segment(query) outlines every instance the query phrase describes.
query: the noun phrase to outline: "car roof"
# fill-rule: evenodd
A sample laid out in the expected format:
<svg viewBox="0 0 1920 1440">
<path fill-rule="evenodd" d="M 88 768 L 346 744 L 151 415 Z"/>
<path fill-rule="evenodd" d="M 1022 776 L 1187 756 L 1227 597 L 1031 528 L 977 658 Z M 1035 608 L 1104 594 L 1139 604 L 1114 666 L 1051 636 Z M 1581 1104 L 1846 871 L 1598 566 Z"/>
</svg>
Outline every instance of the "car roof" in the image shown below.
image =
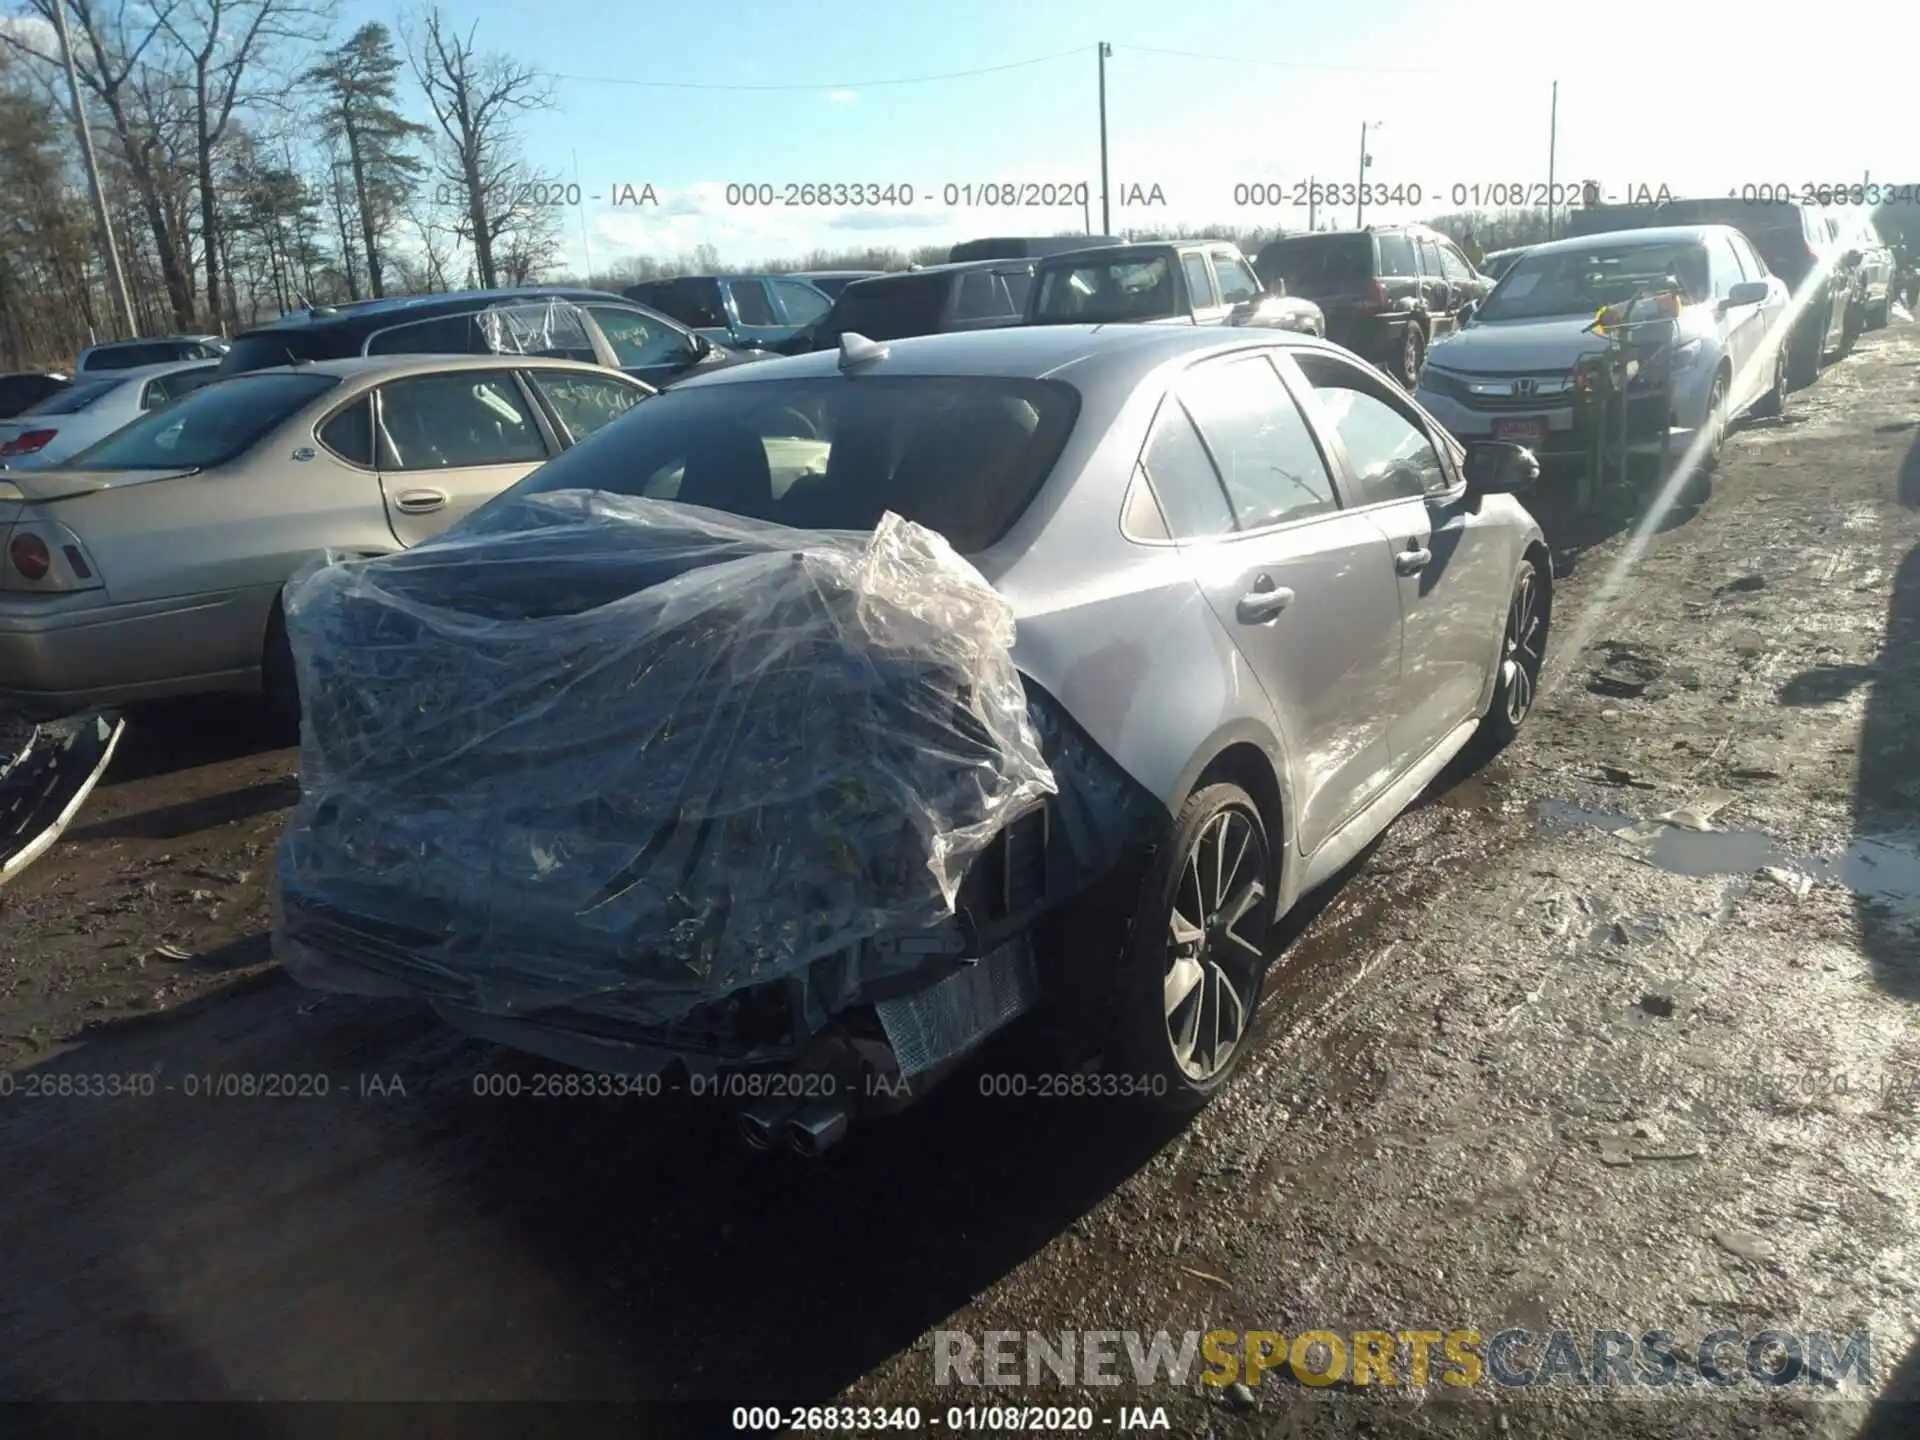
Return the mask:
<svg viewBox="0 0 1920 1440">
<path fill-rule="evenodd" d="M 1236 242 L 1226 237 L 1155 241 L 1143 241 L 1112 245 L 1097 245 L 1033 258 L 1036 265 L 1054 266 L 1061 263 L 1080 264 L 1094 256 L 1110 256 L 1117 259 L 1129 255 L 1152 256 L 1175 250 L 1216 248 L 1220 247 L 1237 248 Z"/>
<path fill-rule="evenodd" d="M 1620 247 L 1639 247 L 1690 241 L 1699 242 L 1721 234 L 1736 233 L 1735 227 L 1721 224 L 1695 224 L 1600 232 L 1539 243 L 1525 247 L 1530 254 L 1554 254 L 1590 248 L 1601 242 Z"/>
<path fill-rule="evenodd" d="M 971 376 L 1038 379 L 1075 371 L 1076 380 L 1109 371 L 1143 376 L 1167 360 L 1244 348 L 1253 343 L 1333 350 L 1323 340 L 1297 332 L 1269 329 L 1118 324 L 1095 325 L 1013 326 L 932 335 L 885 342 L 883 358 L 861 365 L 858 375 Z M 839 351 L 835 349 L 772 359 L 685 379 L 672 387 L 680 392 L 712 385 L 838 374 Z"/>
<path fill-rule="evenodd" d="M 518 369 L 541 370 L 555 369 L 635 379 L 620 372 L 591 362 L 545 357 L 501 353 L 485 355 L 433 354 L 357 356 L 270 367 L 221 376 L 222 383 L 246 380 L 255 376 L 303 373 L 335 376 L 345 380 L 367 377 L 382 378 L 459 370 L 510 367 Z"/>
<path fill-rule="evenodd" d="M 168 361 L 139 366 L 112 369 L 96 372 L 85 372 L 81 378 L 88 380 L 142 380 L 199 369 L 216 369 L 220 362 L 218 357 L 201 357 L 193 359 Z"/>
<path fill-rule="evenodd" d="M 876 269 L 818 269 L 790 273 L 795 278 L 875 277 L 893 272 Z"/>
<path fill-rule="evenodd" d="M 423 315 L 431 319 L 436 312 L 456 313 L 464 310 L 485 308 L 488 304 L 549 299 L 612 302 L 631 306 L 634 302 L 618 293 L 579 287 L 551 287 L 538 286 L 440 293 L 352 302 L 339 307 L 319 307 L 290 314 L 241 332 L 245 335 L 362 323 L 368 320 L 399 316 Z"/>
<path fill-rule="evenodd" d="M 175 333 L 102 342 L 86 347 L 89 352 L 143 345 L 167 343 L 199 343 L 224 340 L 223 336 L 210 332 L 198 333 Z"/>
</svg>

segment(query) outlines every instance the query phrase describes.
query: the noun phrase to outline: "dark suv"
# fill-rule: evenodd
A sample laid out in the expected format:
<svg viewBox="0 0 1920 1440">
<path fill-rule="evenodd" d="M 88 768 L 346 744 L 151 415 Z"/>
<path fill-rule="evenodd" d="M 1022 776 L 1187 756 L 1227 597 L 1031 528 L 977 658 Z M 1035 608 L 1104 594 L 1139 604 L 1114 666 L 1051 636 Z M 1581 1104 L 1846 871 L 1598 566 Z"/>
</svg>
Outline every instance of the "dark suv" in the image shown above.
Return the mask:
<svg viewBox="0 0 1920 1440">
<path fill-rule="evenodd" d="M 1283 281 L 1287 295 L 1315 301 L 1325 316 L 1326 336 L 1398 378 L 1408 390 L 1416 389 L 1430 342 L 1460 327 L 1464 312 L 1491 292 L 1495 281 L 1480 272 L 1449 239 L 1427 226 L 1405 225 L 1284 237 L 1263 246 L 1253 264 L 1261 280 L 1270 286 Z"/>
<path fill-rule="evenodd" d="M 801 278 L 763 275 L 714 275 L 677 277 L 638 283 L 621 292 L 627 299 L 662 312 L 718 344 L 738 348 L 776 348 L 823 318 L 831 306 L 831 298 Z"/>
<path fill-rule="evenodd" d="M 662 315 L 612 293 L 586 289 L 532 287 L 383 299 L 296 312 L 236 336 L 218 371 L 223 376 L 293 363 L 366 355 L 526 353 L 574 359 L 620 369 L 659 388 L 691 373 L 759 359 L 759 353 L 723 349 Z"/>
<path fill-rule="evenodd" d="M 1566 233 L 1573 237 L 1656 227 L 1723 224 L 1742 231 L 1773 275 L 1779 275 L 1798 299 L 1811 280 L 1815 292 L 1793 326 L 1788 349 L 1789 381 L 1798 388 L 1812 383 L 1826 354 L 1849 350 L 1863 319 L 1852 298 L 1860 291 L 1861 250 L 1836 243 L 1819 208 L 1790 203 L 1754 202 L 1719 197 L 1675 200 L 1655 205 L 1600 205 L 1572 211 Z"/>
<path fill-rule="evenodd" d="M 930 266 L 848 284 L 812 332 L 812 349 L 836 348 L 843 333 L 852 332 L 878 342 L 953 331 L 1016 326 L 1022 323 L 1036 263 L 1032 259 L 1002 259 Z"/>
</svg>

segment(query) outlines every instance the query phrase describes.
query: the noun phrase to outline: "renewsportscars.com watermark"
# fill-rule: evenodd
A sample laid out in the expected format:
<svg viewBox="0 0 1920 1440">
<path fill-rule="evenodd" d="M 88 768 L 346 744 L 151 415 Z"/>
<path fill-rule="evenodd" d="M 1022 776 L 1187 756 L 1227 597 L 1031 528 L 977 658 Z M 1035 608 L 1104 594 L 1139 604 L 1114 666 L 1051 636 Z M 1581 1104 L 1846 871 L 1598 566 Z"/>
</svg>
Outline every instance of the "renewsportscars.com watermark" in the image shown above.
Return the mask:
<svg viewBox="0 0 1920 1440">
<path fill-rule="evenodd" d="M 1309 1387 L 1425 1389 L 1430 1384 L 1504 1389 L 1563 1388 L 1718 1391 L 1792 1387 L 1834 1392 L 1851 1379 L 1855 1396 L 1874 1390 L 1870 1335 L 1864 1328 L 1842 1337 L 1822 1330 L 1714 1330 L 1690 1344 L 1669 1330 L 1536 1330 L 1514 1327 L 1487 1334 L 1478 1329 L 1247 1331 L 935 1331 L 933 1348 L 934 1380 L 938 1386 L 1185 1386 L 1195 1379 L 1203 1386 L 1259 1385 L 1267 1376 Z"/>
</svg>

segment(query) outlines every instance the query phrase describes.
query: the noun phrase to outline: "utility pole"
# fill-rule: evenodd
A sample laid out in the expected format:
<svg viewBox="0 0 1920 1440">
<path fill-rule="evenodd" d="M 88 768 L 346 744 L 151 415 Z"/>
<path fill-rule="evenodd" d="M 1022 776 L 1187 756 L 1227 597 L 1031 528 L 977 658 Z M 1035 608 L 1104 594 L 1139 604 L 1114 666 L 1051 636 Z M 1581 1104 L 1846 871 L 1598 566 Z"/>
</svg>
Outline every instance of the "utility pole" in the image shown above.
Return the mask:
<svg viewBox="0 0 1920 1440">
<path fill-rule="evenodd" d="M 1359 182 L 1356 191 L 1356 229 L 1362 228 L 1362 220 L 1364 208 L 1364 196 L 1367 172 L 1371 164 L 1371 157 L 1367 151 L 1367 135 L 1370 130 L 1378 128 L 1381 122 L 1377 121 L 1363 121 L 1360 134 Z"/>
<path fill-rule="evenodd" d="M 1111 54 L 1110 43 L 1102 41 L 1098 45 L 1100 155 L 1102 184 L 1102 235 L 1112 235 L 1110 214 L 1106 93 L 1106 61 Z"/>
<path fill-rule="evenodd" d="M 88 175 L 92 200 L 110 285 L 128 338 L 136 337 L 137 332 L 125 278 L 104 197 L 95 151 L 81 96 L 71 45 L 66 13 L 66 0 L 53 0 L 51 10 L 63 61 L 74 118 Z"/>
<path fill-rule="evenodd" d="M 1548 201 L 1547 234 L 1548 242 L 1554 239 L 1556 208 L 1555 180 L 1557 152 L 1557 79 L 1552 84 L 1552 96 L 1550 114 L 1549 166 L 1547 192 Z"/>
</svg>

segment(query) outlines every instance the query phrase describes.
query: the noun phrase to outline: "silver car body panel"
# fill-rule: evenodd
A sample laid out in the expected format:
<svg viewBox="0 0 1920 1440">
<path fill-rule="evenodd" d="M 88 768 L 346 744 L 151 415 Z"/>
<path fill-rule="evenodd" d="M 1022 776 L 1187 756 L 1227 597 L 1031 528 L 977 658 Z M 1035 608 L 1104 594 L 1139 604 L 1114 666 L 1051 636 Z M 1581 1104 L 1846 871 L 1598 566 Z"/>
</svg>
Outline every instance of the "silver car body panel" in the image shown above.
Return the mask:
<svg viewBox="0 0 1920 1440">
<path fill-rule="evenodd" d="M 1312 350 L 1353 365 L 1393 391 L 1398 384 L 1326 341 L 1279 330 L 1145 325 L 1019 327 L 896 341 L 852 374 L 1013 376 L 1065 380 L 1081 395 L 1081 416 L 1046 482 L 1006 535 L 972 561 L 1012 604 L 1018 625 L 1014 657 L 1022 672 L 1054 698 L 1129 775 L 1173 814 L 1224 750 L 1245 744 L 1267 760 L 1282 801 L 1281 888 L 1283 903 L 1355 855 L 1406 803 L 1468 736 L 1494 693 L 1507 600 L 1521 558 L 1544 538 L 1524 506 L 1507 494 L 1467 501 L 1457 448 L 1431 420 L 1425 427 L 1456 479 L 1449 494 L 1346 510 L 1199 544 L 1141 541 L 1122 531 L 1122 508 L 1156 413 L 1170 391 L 1193 367 L 1237 353 L 1272 353 L 1334 467 L 1335 483 L 1350 483 L 1346 457 L 1302 374 L 1284 358 Z M 1236 625 L 1231 609 L 1249 573 L 1264 567 L 1301 597 L 1272 628 Z M 679 390 L 836 373 L 838 353 L 823 352 L 690 379 Z M 1396 550 L 1427 547 L 1437 562 L 1417 577 L 1396 575 Z"/>
<path fill-rule="evenodd" d="M 215 383 L 223 387 L 290 370 L 336 376 L 340 383 L 295 411 L 231 463 L 200 471 L 0 471 L 0 497 L 11 487 L 26 499 L 0 500 L 0 542 L 14 527 L 59 528 L 75 539 L 95 585 L 71 591 L 18 585 L 0 590 L 0 693 L 47 712 L 221 690 L 258 691 L 267 623 L 282 586 L 305 564 L 329 551 L 366 555 L 390 553 L 432 535 L 529 473 L 547 458 L 478 467 L 387 472 L 350 463 L 319 442 L 316 432 L 338 412 L 394 379 L 456 372 L 562 371 L 650 390 L 651 386 L 586 363 L 519 356 L 400 356 L 331 361 L 239 375 Z M 566 446 L 538 404 L 529 402 L 549 456 Z"/>
</svg>

